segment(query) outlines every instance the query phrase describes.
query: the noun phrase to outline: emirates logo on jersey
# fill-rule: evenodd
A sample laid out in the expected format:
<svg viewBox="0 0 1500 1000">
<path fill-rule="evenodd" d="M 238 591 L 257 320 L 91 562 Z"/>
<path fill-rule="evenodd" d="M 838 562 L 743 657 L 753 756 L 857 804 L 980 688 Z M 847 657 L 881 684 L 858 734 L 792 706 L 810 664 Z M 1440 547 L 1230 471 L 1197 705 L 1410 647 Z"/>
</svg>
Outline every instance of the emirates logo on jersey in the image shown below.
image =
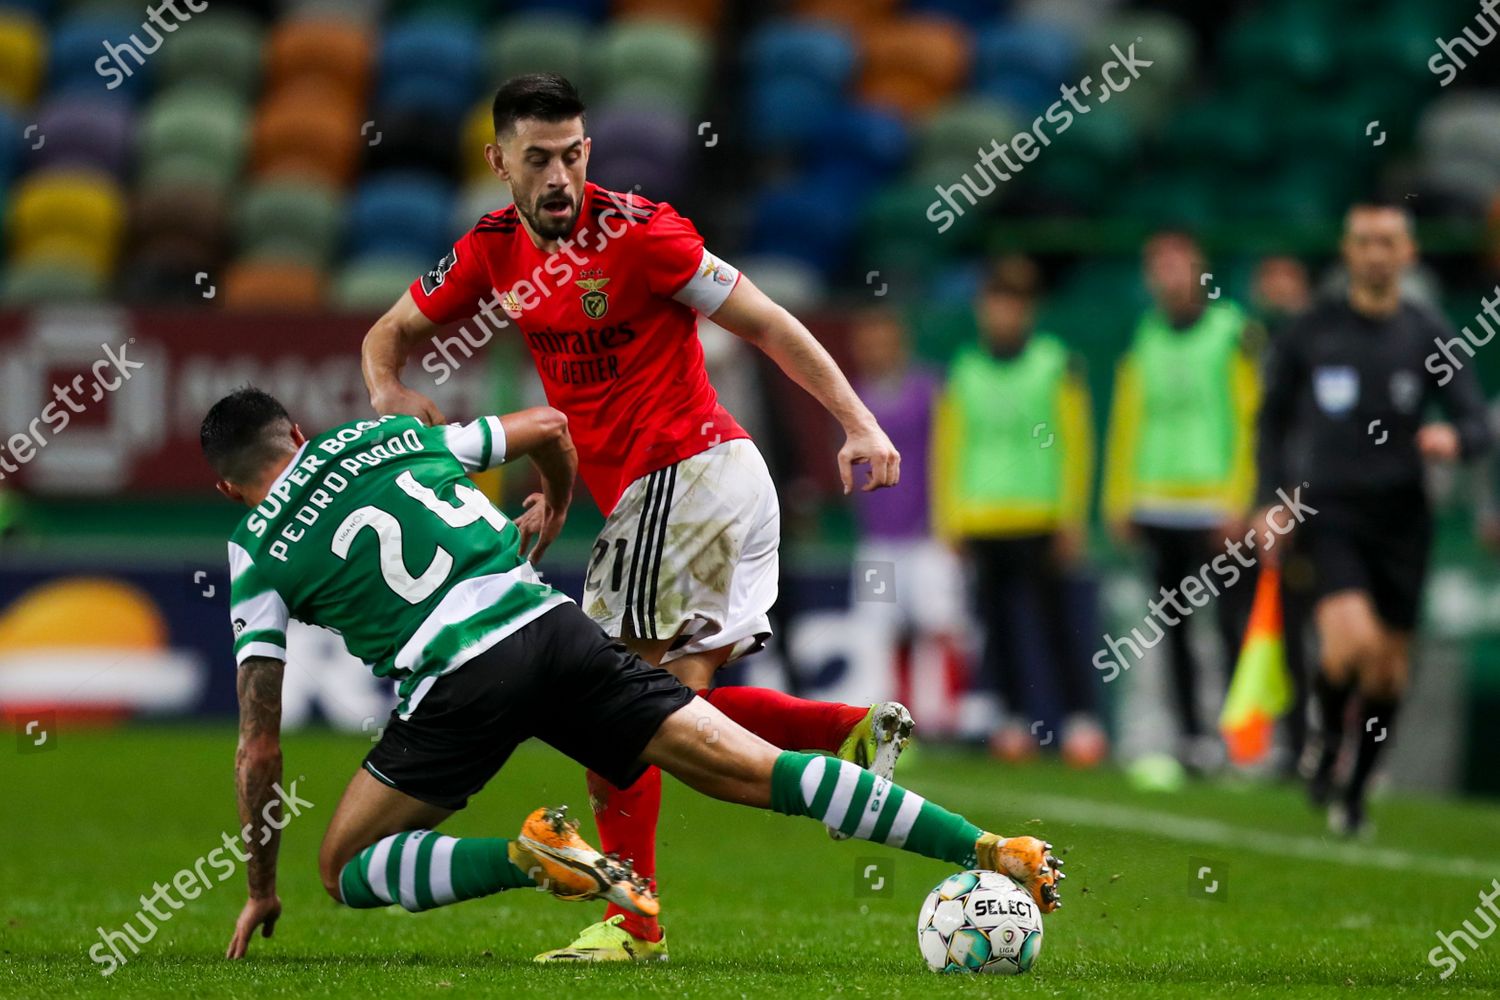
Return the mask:
<svg viewBox="0 0 1500 1000">
<path fill-rule="evenodd" d="M 601 290 L 612 279 L 600 277 L 579 279 L 574 283 L 585 290 L 580 299 L 583 312 L 590 319 L 596 320 L 602 318 L 607 312 L 609 305 L 608 295 Z"/>
</svg>

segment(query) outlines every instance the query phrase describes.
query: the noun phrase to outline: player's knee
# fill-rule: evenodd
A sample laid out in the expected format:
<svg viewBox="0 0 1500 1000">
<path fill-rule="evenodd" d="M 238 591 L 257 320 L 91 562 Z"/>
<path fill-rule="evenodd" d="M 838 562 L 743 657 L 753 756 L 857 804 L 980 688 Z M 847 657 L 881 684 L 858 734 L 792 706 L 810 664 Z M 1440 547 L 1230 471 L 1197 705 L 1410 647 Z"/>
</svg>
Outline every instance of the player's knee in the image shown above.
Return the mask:
<svg viewBox="0 0 1500 1000">
<path fill-rule="evenodd" d="M 337 902 L 343 903 L 340 885 L 342 872 L 348 858 L 343 856 L 344 852 L 325 844 L 319 855 L 318 863 L 319 875 L 326 892 Z"/>
</svg>

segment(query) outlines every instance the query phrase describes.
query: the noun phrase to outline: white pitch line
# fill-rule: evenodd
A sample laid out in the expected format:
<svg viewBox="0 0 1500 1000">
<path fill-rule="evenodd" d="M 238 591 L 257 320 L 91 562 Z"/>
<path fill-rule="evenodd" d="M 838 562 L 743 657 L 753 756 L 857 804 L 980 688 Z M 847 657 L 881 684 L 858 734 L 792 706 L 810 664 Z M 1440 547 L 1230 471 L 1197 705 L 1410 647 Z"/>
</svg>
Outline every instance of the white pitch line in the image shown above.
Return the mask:
<svg viewBox="0 0 1500 1000">
<path fill-rule="evenodd" d="M 1174 840 L 1212 844 L 1262 853 L 1394 871 L 1467 878 L 1492 878 L 1500 874 L 1500 860 L 1485 860 L 1436 854 L 1419 855 L 1392 848 L 1376 848 L 1345 842 L 1250 829 L 1219 821 L 1061 796 L 1024 796 L 1012 801 L 1024 812 L 1062 821 L 1129 832 L 1155 835 Z"/>
</svg>

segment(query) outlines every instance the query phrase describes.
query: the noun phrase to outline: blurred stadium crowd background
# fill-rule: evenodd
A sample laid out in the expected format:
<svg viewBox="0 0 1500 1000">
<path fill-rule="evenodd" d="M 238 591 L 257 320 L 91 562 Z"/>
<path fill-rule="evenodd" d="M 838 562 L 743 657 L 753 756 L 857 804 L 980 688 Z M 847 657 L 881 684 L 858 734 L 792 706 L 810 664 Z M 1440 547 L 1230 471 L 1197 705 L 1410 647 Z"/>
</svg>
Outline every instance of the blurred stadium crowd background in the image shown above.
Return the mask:
<svg viewBox="0 0 1500 1000">
<path fill-rule="evenodd" d="M 196 448 L 197 420 L 223 391 L 253 379 L 314 428 L 368 414 L 356 353 L 367 324 L 479 217 L 509 200 L 482 160 L 493 87 L 513 74 L 550 69 L 574 79 L 590 105 L 591 181 L 677 205 L 724 255 L 810 324 L 857 379 L 907 456 L 903 490 L 852 505 L 837 494 L 834 427 L 747 346 L 703 323 L 715 384 L 778 470 L 787 539 L 778 650 L 745 666 L 748 679 L 847 698 L 907 697 L 928 734 L 982 739 L 1010 760 L 1063 747 L 1078 762 L 1155 751 L 1207 761 L 1176 736 L 1194 712 L 1210 731 L 1228 640 L 1201 621 L 1173 656 L 1201 661 L 1197 700 L 1175 698 L 1162 650 L 1121 683 L 1104 686 L 1086 660 L 1112 622 L 1139 622 L 1149 593 L 1139 544 L 1103 527 L 1124 520 L 1131 486 L 1116 467 L 1133 417 L 1116 375 L 1140 323 L 1190 300 L 1242 333 L 1251 385 L 1257 347 L 1315 296 L 1338 289 L 1338 222 L 1352 199 L 1400 199 L 1417 215 L 1424 258 L 1409 291 L 1465 324 L 1500 279 L 1500 55 L 1483 52 L 1487 22 L 1468 0 L 1197 3 L 1192 0 L 810 0 L 735 6 L 715 0 L 173 0 L 0 0 L 0 405 L 9 469 L 0 490 L 0 707 L 87 718 L 232 709 L 221 542 L 236 513 L 212 497 Z M 1446 723 L 1413 729 L 1392 758 L 1397 777 L 1431 786 L 1500 792 L 1497 750 L 1479 737 L 1500 720 L 1500 575 L 1476 538 L 1495 539 L 1487 469 L 1436 479 L 1443 520 L 1412 715 Z M 942 233 L 927 213 L 935 192 L 973 169 L 977 152 L 1028 127 L 1060 94 L 1128 45 L 1150 65 Z M 384 696 L 328 635 L 308 630 L 293 648 L 287 723 L 320 717 L 357 730 L 383 715 Z M 1000 390 L 982 358 L 1032 330 L 1045 335 L 1059 397 L 1057 426 L 963 423 L 963 398 Z M 513 407 L 539 395 L 523 349 L 501 338 L 432 394 L 453 417 Z M 105 344 L 136 363 L 61 426 L 35 423 L 59 386 L 109 358 Z M 598 517 L 583 498 L 547 571 L 575 594 Z M 1065 573 L 1044 579 L 1038 554 L 1006 542 L 1037 529 L 1058 530 Z M 1019 466 L 1011 497 L 966 494 L 965 469 Z M 1500 391 L 1500 364 L 1481 348 L 1473 362 L 1490 392 Z M 485 483 L 514 500 L 525 475 Z"/>
</svg>

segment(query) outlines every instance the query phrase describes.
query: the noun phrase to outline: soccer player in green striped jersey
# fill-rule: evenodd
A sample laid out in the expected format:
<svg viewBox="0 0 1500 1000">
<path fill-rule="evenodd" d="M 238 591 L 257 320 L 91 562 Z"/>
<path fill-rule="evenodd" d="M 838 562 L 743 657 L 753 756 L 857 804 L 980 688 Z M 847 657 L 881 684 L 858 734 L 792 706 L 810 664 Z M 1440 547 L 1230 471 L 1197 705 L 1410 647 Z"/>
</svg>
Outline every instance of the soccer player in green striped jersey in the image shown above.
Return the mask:
<svg viewBox="0 0 1500 1000">
<path fill-rule="evenodd" d="M 376 675 L 395 681 L 400 701 L 382 735 L 354 775 L 330 822 L 318 859 L 322 881 L 333 899 L 352 907 L 400 906 L 417 911 L 541 882 L 564 898 L 605 898 L 633 912 L 654 916 L 657 904 L 648 886 L 617 860 L 594 852 L 558 811 L 538 810 L 527 819 L 518 838 L 453 838 L 432 832 L 497 773 L 517 744 L 535 736 L 621 786 L 655 764 L 705 795 L 814 819 L 849 835 L 955 863 L 1005 872 L 1029 890 L 1045 913 L 1057 907 L 1058 864 L 1047 843 L 1031 837 L 1002 838 L 846 760 L 780 750 L 742 728 L 660 668 L 651 666 L 606 636 L 568 597 L 542 582 L 531 565 L 558 533 L 567 513 L 577 463 L 562 413 L 546 407 L 434 428 L 405 416 L 348 423 L 308 439 L 273 397 L 247 387 L 218 402 L 204 420 L 200 438 L 222 494 L 251 508 L 230 539 L 231 605 L 241 718 L 235 780 L 248 857 L 249 893 L 227 953 L 242 958 L 256 929 L 268 937 L 282 909 L 276 893 L 280 785 L 280 691 L 289 618 L 335 630 Z M 466 475 L 525 454 L 538 467 L 544 485 L 514 522 L 467 482 Z"/>
</svg>

